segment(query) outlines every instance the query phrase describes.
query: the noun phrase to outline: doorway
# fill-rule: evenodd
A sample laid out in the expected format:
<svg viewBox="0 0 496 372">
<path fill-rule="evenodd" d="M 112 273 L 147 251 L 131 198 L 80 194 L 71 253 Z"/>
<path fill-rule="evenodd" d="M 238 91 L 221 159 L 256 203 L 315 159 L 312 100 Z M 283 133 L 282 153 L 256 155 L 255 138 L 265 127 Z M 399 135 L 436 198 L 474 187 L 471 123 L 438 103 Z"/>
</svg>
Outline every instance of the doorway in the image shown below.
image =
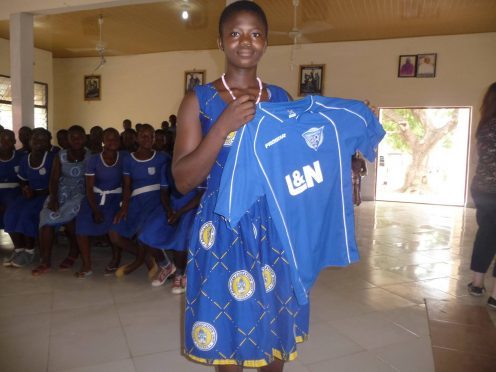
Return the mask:
<svg viewBox="0 0 496 372">
<path fill-rule="evenodd" d="M 376 189 L 376 200 L 449 205 L 463 206 L 465 202 L 469 135 L 471 111 L 470 107 L 438 107 L 434 108 L 380 108 L 380 120 L 386 131 L 386 136 L 380 144 L 378 150 Z"/>
</svg>

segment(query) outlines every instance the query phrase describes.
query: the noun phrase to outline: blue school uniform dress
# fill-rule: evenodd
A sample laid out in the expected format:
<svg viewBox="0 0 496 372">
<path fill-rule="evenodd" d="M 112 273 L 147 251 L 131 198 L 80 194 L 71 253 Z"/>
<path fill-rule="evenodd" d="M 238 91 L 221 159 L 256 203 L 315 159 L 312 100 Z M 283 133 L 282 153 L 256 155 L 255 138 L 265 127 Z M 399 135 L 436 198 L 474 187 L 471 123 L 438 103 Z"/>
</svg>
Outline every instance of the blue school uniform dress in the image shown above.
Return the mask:
<svg viewBox="0 0 496 372">
<path fill-rule="evenodd" d="M 129 155 L 124 152 L 118 152 L 116 162 L 110 166 L 106 164 L 101 153 L 91 155 L 87 162 L 85 176 L 90 176 L 94 178 L 94 184 L 93 191 L 96 204 L 103 217 L 103 222 L 99 223 L 95 223 L 93 219 L 93 212 L 89 204 L 86 195 L 83 199 L 79 213 L 76 219 L 76 232 L 78 235 L 93 236 L 97 236 L 106 234 L 112 224 L 113 218 L 120 208 L 120 203 L 122 199 L 122 175 L 124 158 Z"/>
<path fill-rule="evenodd" d="M 151 213 L 138 237 L 141 242 L 149 247 L 164 250 L 169 250 L 184 251 L 188 248 L 194 217 L 198 208 L 191 209 L 182 215 L 176 225 L 170 225 L 167 220 L 167 215 L 165 209 L 161 203 Z M 161 174 L 161 182 L 160 186 L 162 190 L 167 189 L 170 191 L 170 200 L 172 209 L 176 211 L 182 208 L 194 198 L 204 187 L 199 187 L 183 196 L 176 191 L 170 170 L 170 163 L 166 163 L 162 169 Z"/>
<path fill-rule="evenodd" d="M 122 219 L 118 224 L 113 224 L 109 229 L 126 238 L 131 238 L 142 230 L 148 217 L 160 202 L 160 183 L 161 177 L 160 172 L 165 163 L 170 162 L 170 157 L 162 152 L 154 151 L 153 155 L 148 160 L 140 160 L 132 153 L 124 159 L 123 166 L 123 175 L 129 176 L 131 179 L 132 192 L 128 207 L 127 217 Z"/>
<path fill-rule="evenodd" d="M 289 264 L 269 213 L 265 197 L 260 197 L 245 212 L 236 225 L 231 229 L 225 218 L 214 212 L 219 190 L 219 185 L 225 162 L 237 133 L 231 133 L 226 140 L 207 179 L 207 187 L 194 222 L 188 255 L 185 315 L 185 354 L 196 361 L 208 364 L 234 364 L 249 367 L 259 367 L 269 364 L 274 359 L 291 360 L 296 357 L 296 344 L 307 338 L 309 321 L 309 305 L 298 305 L 291 280 Z M 194 89 L 200 105 L 200 119 L 204 136 L 227 106 L 211 83 Z M 288 101 L 288 95 L 284 90 L 275 86 L 267 86 L 271 102 Z"/>
<path fill-rule="evenodd" d="M 40 227 L 45 226 L 59 226 L 67 223 L 73 220 L 79 213 L 81 202 L 85 194 L 85 181 L 84 177 L 86 162 L 90 155 L 90 151 L 86 149 L 83 161 L 77 162 L 70 162 L 68 159 L 68 150 L 61 150 L 55 156 L 59 156 L 61 171 L 58 186 L 58 198 L 59 208 L 57 211 L 53 211 L 48 208 L 49 197 L 46 198 L 42 211 L 40 213 Z"/>
<path fill-rule="evenodd" d="M 13 151 L 11 158 L 7 160 L 0 159 L 0 229 L 4 229 L 4 214 L 6 210 L 21 194 L 18 175 L 20 162 L 23 155 L 17 151 Z"/>
<path fill-rule="evenodd" d="M 5 222 L 5 231 L 11 233 L 20 233 L 33 238 L 38 237 L 38 231 L 40 212 L 43 206 L 47 193 L 38 194 L 29 199 L 22 197 L 18 197 L 9 207 L 6 212 L 4 220 Z M 20 161 L 18 178 L 27 183 L 36 192 L 48 191 L 49 182 L 53 161 L 55 155 L 50 152 L 45 152 L 42 162 L 38 167 L 33 168 L 30 164 L 30 154 L 24 156 Z"/>
<path fill-rule="evenodd" d="M 234 227 L 247 208 L 262 195 L 266 196 L 274 223 L 282 240 L 285 253 L 291 267 L 292 282 L 300 304 L 308 301 L 309 291 L 322 268 L 329 266 L 346 266 L 359 260 L 359 254 L 355 239 L 354 212 L 351 195 L 352 187 L 350 172 L 352 155 L 358 150 L 372 162 L 375 158 L 377 146 L 385 133 L 377 118 L 362 101 L 314 96 L 308 96 L 300 101 L 277 103 L 260 103 L 255 118 L 240 130 L 224 168 L 216 212 L 226 217 Z"/>
</svg>

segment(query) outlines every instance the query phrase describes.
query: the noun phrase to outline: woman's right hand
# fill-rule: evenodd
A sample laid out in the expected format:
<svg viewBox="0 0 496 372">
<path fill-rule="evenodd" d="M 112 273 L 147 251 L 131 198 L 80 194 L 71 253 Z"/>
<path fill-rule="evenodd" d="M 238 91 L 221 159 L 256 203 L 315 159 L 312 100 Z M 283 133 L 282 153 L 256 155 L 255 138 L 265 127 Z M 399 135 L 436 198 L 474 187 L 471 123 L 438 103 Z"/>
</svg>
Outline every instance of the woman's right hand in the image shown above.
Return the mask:
<svg viewBox="0 0 496 372">
<path fill-rule="evenodd" d="M 54 212 L 58 211 L 59 207 L 58 199 L 49 197 L 50 198 L 48 204 L 48 209 L 49 209 Z"/>
<path fill-rule="evenodd" d="M 127 216 L 127 208 L 123 207 L 121 207 L 121 208 L 114 217 L 113 222 L 114 224 L 118 224 L 123 218 L 125 220 Z"/>
<path fill-rule="evenodd" d="M 103 216 L 100 210 L 98 208 L 94 210 L 93 210 L 92 214 L 93 220 L 95 223 L 99 224 L 103 222 L 104 220 Z"/>
<path fill-rule="evenodd" d="M 34 193 L 31 187 L 27 185 L 22 187 L 22 193 L 23 197 L 27 199 L 31 199 L 34 195 Z"/>
<path fill-rule="evenodd" d="M 245 124 L 252 120 L 254 117 L 256 112 L 255 97 L 251 95 L 243 95 L 229 103 L 223 112 L 219 117 L 217 121 L 217 125 L 224 129 L 226 137 L 232 132 L 237 130 Z"/>
</svg>

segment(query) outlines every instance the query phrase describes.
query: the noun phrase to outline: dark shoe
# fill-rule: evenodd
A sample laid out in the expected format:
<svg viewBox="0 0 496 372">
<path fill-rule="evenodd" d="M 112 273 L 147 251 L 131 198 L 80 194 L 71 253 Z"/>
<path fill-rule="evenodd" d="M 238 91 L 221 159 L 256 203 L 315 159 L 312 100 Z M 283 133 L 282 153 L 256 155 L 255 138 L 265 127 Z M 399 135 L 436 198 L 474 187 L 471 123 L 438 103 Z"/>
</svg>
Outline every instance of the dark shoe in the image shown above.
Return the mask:
<svg viewBox="0 0 496 372">
<path fill-rule="evenodd" d="M 467 287 L 470 295 L 480 297 L 478 296 L 482 296 L 485 292 L 486 291 L 485 287 L 477 287 L 475 286 L 471 283 L 469 283 Z"/>
<path fill-rule="evenodd" d="M 487 303 L 488 307 L 489 307 L 494 310 L 496 310 L 496 300 L 495 298 L 490 296 Z"/>
</svg>

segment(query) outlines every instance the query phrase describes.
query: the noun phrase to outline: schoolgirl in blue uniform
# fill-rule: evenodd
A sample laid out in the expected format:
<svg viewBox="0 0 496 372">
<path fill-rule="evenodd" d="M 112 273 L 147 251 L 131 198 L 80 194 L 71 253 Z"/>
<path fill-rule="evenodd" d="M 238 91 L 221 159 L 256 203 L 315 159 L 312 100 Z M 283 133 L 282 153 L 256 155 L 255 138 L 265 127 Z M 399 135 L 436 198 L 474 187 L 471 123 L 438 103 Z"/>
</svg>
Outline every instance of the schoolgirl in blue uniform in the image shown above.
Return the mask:
<svg viewBox="0 0 496 372">
<path fill-rule="evenodd" d="M 76 277 L 84 278 L 92 274 L 90 247 L 89 237 L 106 235 L 113 222 L 113 218 L 119 210 L 122 197 L 122 175 L 124 158 L 129 154 L 119 151 L 120 143 L 120 136 L 118 131 L 112 127 L 103 131 L 103 151 L 93 155 L 87 160 L 85 177 L 86 181 L 86 195 L 81 204 L 81 208 L 76 219 L 76 234 L 82 260 L 82 266 L 79 272 L 74 273 Z M 105 269 L 106 274 L 114 273 L 120 261 L 120 251 L 112 247 L 113 255 L 112 259 Z"/>
<path fill-rule="evenodd" d="M 176 142 L 172 169 L 177 188 L 182 193 L 186 193 L 207 179 L 207 188 L 200 204 L 194 224 L 188 255 L 185 321 L 185 354 L 195 361 L 219 366 L 219 371 L 238 371 L 245 367 L 260 367 L 262 371 L 282 371 L 284 362 L 296 358 L 296 344 L 307 337 L 309 318 L 309 307 L 298 305 L 290 279 L 290 269 L 281 249 L 281 244 L 269 214 L 266 200 L 261 198 L 249 208 L 238 224 L 231 229 L 222 217 L 214 213 L 223 167 L 237 130 L 253 118 L 258 101 L 286 101 L 290 99 L 286 92 L 280 88 L 263 84 L 257 76 L 257 65 L 266 50 L 268 27 L 264 11 L 252 1 L 238 1 L 227 6 L 220 17 L 218 45 L 226 56 L 226 74 L 214 82 L 198 87 L 184 98 L 179 111 Z"/>
<path fill-rule="evenodd" d="M 4 264 L 7 266 L 21 267 L 31 263 L 34 255 L 34 242 L 39 234 L 39 216 L 45 200 L 48 194 L 49 180 L 53 162 L 54 154 L 49 151 L 50 147 L 50 136 L 47 130 L 41 128 L 37 128 L 32 131 L 32 135 L 30 143 L 31 153 L 24 155 L 20 162 L 18 178 L 21 185 L 22 196 L 14 200 L 8 207 L 4 216 L 5 230 L 11 236 L 15 249 L 14 256 Z"/>
<path fill-rule="evenodd" d="M 183 196 L 176 191 L 170 171 L 170 164 L 166 163 L 161 172 L 161 198 L 162 204 L 157 206 L 150 215 L 138 238 L 140 242 L 151 248 L 162 250 L 162 254 L 154 255 L 159 265 L 159 271 L 152 282 L 152 286 L 158 286 L 163 285 L 169 276 L 175 274 L 172 289 L 172 294 L 180 294 L 185 292 L 186 282 L 185 268 L 186 269 L 187 248 L 189 244 L 193 222 L 199 202 L 204 191 L 202 186 Z M 173 257 L 174 264 L 171 264 L 165 251 Z"/>
<path fill-rule="evenodd" d="M 149 273 L 151 277 L 155 276 L 157 268 L 154 260 L 150 256 L 145 254 L 145 247 L 133 241 L 133 237 L 140 233 L 144 227 L 148 217 L 160 202 L 160 170 L 171 159 L 164 153 L 153 150 L 154 134 L 154 128 L 148 124 L 143 124 L 138 131 L 138 149 L 123 160 L 123 191 L 122 206 L 114 218 L 114 224 L 110 227 L 109 236 L 112 244 L 119 248 L 136 254 L 136 259 L 132 263 L 121 266 L 115 273 L 119 277 L 128 274 L 137 269 L 145 261 L 150 271 Z"/>
<path fill-rule="evenodd" d="M 83 128 L 78 125 L 73 125 L 68 129 L 69 149 L 60 151 L 56 154 L 52 171 L 50 177 L 50 192 L 40 213 L 40 248 L 41 264 L 31 271 L 33 276 L 41 275 L 49 271 L 51 267 L 51 256 L 56 227 L 64 226 L 66 234 L 69 240 L 69 254 L 58 267 L 63 270 L 71 268 L 79 255 L 75 232 L 75 219 L 80 209 L 80 205 L 85 193 L 84 175 L 85 163 L 90 155 L 89 149 L 85 148 L 86 134 Z"/>
<path fill-rule="evenodd" d="M 13 131 L 6 129 L 0 130 L 0 229 L 4 229 L 4 222 L 3 217 L 6 209 L 21 193 L 18 175 L 20 161 L 23 155 L 15 150 L 15 135 Z"/>
</svg>

